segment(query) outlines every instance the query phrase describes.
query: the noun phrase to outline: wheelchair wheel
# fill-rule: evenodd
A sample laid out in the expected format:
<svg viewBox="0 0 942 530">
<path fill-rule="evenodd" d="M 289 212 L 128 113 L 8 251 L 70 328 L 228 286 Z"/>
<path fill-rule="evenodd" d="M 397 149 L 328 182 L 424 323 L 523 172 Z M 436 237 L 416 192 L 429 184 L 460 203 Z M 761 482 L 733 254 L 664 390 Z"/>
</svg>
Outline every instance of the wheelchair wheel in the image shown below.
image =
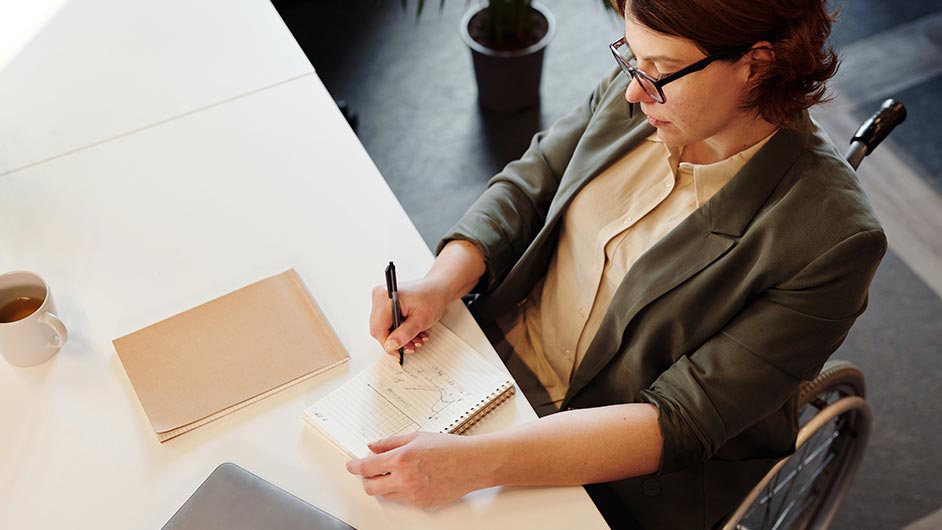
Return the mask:
<svg viewBox="0 0 942 530">
<path fill-rule="evenodd" d="M 794 454 L 778 462 L 750 493 L 724 526 L 724 530 L 746 530 L 827 529 L 847 491 L 862 457 L 869 434 L 871 418 L 869 407 L 864 399 L 865 387 L 863 375 L 854 365 L 845 361 L 828 362 L 817 377 L 801 386 L 799 398 L 799 420 L 801 427 L 798 435 Z"/>
</svg>

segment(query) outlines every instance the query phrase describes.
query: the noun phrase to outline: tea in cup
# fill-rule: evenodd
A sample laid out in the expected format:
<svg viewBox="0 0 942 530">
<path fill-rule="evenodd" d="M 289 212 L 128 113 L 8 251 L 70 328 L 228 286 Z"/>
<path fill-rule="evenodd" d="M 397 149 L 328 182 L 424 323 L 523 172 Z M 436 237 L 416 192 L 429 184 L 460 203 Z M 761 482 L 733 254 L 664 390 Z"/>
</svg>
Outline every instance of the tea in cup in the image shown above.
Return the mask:
<svg viewBox="0 0 942 530">
<path fill-rule="evenodd" d="M 31 272 L 20 271 L 0 274 L 0 353 L 11 365 L 23 367 L 39 365 L 51 358 L 59 351 L 68 338 L 68 332 L 59 318 L 49 289 L 45 281 L 39 276 Z"/>
</svg>

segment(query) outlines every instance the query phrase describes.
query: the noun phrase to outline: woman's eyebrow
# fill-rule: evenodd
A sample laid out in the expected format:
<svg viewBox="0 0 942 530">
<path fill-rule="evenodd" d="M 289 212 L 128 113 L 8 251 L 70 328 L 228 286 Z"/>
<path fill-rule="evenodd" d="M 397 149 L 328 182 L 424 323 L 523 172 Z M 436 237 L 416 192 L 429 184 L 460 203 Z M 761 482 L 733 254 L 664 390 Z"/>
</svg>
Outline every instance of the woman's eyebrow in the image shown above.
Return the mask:
<svg viewBox="0 0 942 530">
<path fill-rule="evenodd" d="M 685 63 L 680 59 L 660 54 L 643 57 L 635 53 L 635 59 L 640 61 L 660 63 L 664 65 L 679 65 Z M 634 49 L 628 43 L 627 37 L 625 38 L 625 42 L 628 48 L 634 53 Z"/>
<path fill-rule="evenodd" d="M 663 64 L 672 65 L 676 65 L 684 63 L 680 59 L 664 55 L 653 55 L 649 56 L 642 57 L 638 57 L 639 60 L 643 60 L 647 62 L 655 62 Z"/>
</svg>

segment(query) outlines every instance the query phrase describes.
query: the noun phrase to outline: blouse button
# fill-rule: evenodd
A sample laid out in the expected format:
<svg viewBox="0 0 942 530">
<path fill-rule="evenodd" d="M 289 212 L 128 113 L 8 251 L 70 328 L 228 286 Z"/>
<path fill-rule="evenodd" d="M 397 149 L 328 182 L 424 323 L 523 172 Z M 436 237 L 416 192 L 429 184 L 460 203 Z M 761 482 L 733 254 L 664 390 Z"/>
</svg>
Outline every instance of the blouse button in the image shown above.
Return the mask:
<svg viewBox="0 0 942 530">
<path fill-rule="evenodd" d="M 651 478 L 643 481 L 642 484 L 642 491 L 645 496 L 653 497 L 659 495 L 661 492 L 661 484 L 657 479 Z"/>
</svg>

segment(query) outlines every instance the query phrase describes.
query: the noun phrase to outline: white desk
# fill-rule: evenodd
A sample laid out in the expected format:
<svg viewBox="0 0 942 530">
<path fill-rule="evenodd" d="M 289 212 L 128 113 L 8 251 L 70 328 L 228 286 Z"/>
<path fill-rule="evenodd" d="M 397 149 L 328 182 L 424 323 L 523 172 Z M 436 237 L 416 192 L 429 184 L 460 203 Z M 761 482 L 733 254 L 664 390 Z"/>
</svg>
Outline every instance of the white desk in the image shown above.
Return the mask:
<svg viewBox="0 0 942 530">
<path fill-rule="evenodd" d="M 403 280 L 423 273 L 433 258 L 314 73 L 193 113 L 59 157 L 0 176 L 0 270 L 30 269 L 47 278 L 72 337 L 60 354 L 42 366 L 20 370 L 0 361 L 0 523 L 3 528 L 79 528 L 152 529 L 161 526 L 220 462 L 233 461 L 363 530 L 395 528 L 606 528 L 582 488 L 498 488 L 474 493 L 457 503 L 428 512 L 367 497 L 358 479 L 344 471 L 345 457 L 299 418 L 303 409 L 383 354 L 368 333 L 369 289 L 382 281 L 383 264 L 394 258 Z M 290 266 L 298 270 L 351 354 L 349 366 L 326 373 L 164 444 L 157 441 L 110 343 L 115 338 Z M 462 306 L 454 304 L 445 322 L 498 365 L 495 354 Z M 483 430 L 496 429 L 535 417 L 521 395 L 479 427 Z"/>
<path fill-rule="evenodd" d="M 314 71 L 270 2 L 255 0 L 13 0 L 0 3 L 0 176 L 8 172 L 146 126 Z"/>
</svg>

